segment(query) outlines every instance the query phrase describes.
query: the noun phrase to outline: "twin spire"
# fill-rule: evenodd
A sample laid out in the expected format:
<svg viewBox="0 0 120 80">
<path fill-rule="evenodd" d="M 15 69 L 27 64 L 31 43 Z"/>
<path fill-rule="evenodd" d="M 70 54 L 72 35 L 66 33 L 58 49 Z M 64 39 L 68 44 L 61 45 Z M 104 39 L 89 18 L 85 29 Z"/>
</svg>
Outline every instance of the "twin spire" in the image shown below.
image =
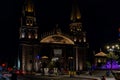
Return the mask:
<svg viewBox="0 0 120 80">
<path fill-rule="evenodd" d="M 33 0 L 26 0 L 25 3 L 25 11 L 28 12 L 34 12 L 34 5 L 32 1 Z"/>
<path fill-rule="evenodd" d="M 24 36 L 26 35 L 31 36 L 32 35 L 36 35 L 38 31 L 38 27 L 36 27 L 36 22 L 35 11 L 35 7 L 33 3 L 33 0 L 25 0 L 25 2 L 23 8 L 23 14 L 21 20 L 21 25 L 23 25 L 22 29 L 21 30 L 23 31 L 21 31 Z M 72 4 L 72 10 L 70 19 L 72 22 L 70 25 L 70 30 L 74 35 L 78 34 L 76 35 L 80 34 L 81 30 L 82 32 L 82 23 L 80 21 L 81 17 L 79 9 L 77 2 L 77 0 L 72 0 L 73 2 L 72 1 L 73 6 Z M 81 39 L 78 40 L 81 41 Z M 24 27 L 25 26 L 27 27 Z M 29 34 L 31 35 L 28 35 Z"/>
<path fill-rule="evenodd" d="M 34 16 L 35 16 L 35 7 L 33 3 L 33 0 L 25 0 L 23 8 L 23 12 L 22 10 L 24 16 L 26 15 L 29 16 L 27 15 Z"/>
<path fill-rule="evenodd" d="M 76 3 L 78 3 L 77 0 L 72 0 L 72 10 L 70 20 L 74 22 L 77 20 L 80 20 L 81 18 L 81 16 L 78 4 Z M 23 10 L 27 12 L 34 13 L 35 12 L 34 9 L 34 5 L 32 0 L 25 0 L 24 9 Z"/>
<path fill-rule="evenodd" d="M 76 3 L 78 3 L 77 0 L 73 0 L 72 4 L 73 2 L 72 6 L 72 10 L 70 20 L 74 22 L 81 19 L 81 16 L 78 4 Z"/>
</svg>

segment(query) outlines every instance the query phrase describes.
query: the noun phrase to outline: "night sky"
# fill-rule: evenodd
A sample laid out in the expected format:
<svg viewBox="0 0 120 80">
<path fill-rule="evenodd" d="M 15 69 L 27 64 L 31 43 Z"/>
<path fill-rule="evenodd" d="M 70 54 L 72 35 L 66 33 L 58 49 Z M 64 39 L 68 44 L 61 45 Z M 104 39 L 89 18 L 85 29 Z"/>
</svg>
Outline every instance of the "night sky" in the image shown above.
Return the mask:
<svg viewBox="0 0 120 80">
<path fill-rule="evenodd" d="M 113 0 L 79 0 L 79 4 L 80 10 L 82 17 L 83 28 L 87 33 L 87 38 L 91 49 L 97 51 L 106 43 L 113 40 L 117 40 L 118 35 L 118 31 L 117 30 L 120 25 L 120 2 Z M 0 55 L 1 53 L 0 59 L 4 61 L 5 60 L 9 60 L 15 57 L 13 56 L 18 53 L 17 48 L 18 50 L 18 33 L 20 25 L 20 19 L 22 4 L 24 0 L 5 0 L 0 3 L 0 38 L 1 36 L 0 45 Z M 45 31 L 51 31 L 55 26 L 57 23 L 63 30 L 64 28 L 63 32 L 67 30 L 68 30 L 69 26 L 68 26 L 70 18 L 71 6 L 71 0 L 34 0 L 36 9 L 37 22 L 40 30 L 40 33 L 42 33 Z"/>
</svg>

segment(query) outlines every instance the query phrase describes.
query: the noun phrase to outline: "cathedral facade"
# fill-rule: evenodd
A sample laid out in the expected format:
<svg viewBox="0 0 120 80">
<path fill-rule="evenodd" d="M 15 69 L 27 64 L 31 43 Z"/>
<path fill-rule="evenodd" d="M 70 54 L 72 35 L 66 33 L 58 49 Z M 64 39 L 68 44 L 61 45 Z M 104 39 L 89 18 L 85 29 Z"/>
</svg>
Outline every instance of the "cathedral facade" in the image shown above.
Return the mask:
<svg viewBox="0 0 120 80">
<path fill-rule="evenodd" d="M 72 69 L 76 71 L 85 69 L 86 67 L 85 63 L 86 63 L 88 51 L 88 44 L 86 38 L 86 33 L 82 28 L 81 16 L 79 8 L 77 4 L 76 0 L 73 0 L 73 4 L 71 8 L 72 8 L 70 19 L 71 23 L 67 26 L 69 26 L 69 32 L 68 34 L 64 34 L 60 28 L 56 25 L 52 32 L 44 33 L 40 35 L 38 34 L 39 32 L 39 26 L 37 26 L 35 10 L 34 2 L 33 4 L 32 0 L 25 0 L 25 4 L 24 2 L 21 18 L 21 25 L 19 29 L 19 45 L 18 66 L 17 64 L 18 69 L 20 69 L 26 71 L 36 71 L 36 72 L 46 67 L 51 68 L 51 62 L 55 62 L 54 63 L 53 67 L 62 68 L 65 70 L 70 70 Z"/>
</svg>

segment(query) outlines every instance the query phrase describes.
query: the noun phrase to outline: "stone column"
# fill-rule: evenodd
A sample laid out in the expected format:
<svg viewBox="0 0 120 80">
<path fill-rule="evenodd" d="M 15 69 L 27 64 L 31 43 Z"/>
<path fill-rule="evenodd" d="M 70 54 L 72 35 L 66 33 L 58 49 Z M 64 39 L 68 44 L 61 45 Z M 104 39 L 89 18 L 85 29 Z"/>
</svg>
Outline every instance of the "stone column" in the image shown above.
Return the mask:
<svg viewBox="0 0 120 80">
<path fill-rule="evenodd" d="M 76 65 L 76 71 L 80 70 L 79 69 L 78 64 L 79 66 L 78 59 L 78 47 L 76 45 L 75 49 L 76 61 L 75 59 Z"/>
</svg>

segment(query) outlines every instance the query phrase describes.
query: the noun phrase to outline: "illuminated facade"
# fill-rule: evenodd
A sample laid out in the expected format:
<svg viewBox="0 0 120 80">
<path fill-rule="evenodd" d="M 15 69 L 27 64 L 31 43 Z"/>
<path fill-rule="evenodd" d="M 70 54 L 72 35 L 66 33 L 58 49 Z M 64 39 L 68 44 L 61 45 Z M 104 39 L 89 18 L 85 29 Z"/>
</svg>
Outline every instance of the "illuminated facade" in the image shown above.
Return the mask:
<svg viewBox="0 0 120 80">
<path fill-rule="evenodd" d="M 57 26 L 56 26 L 52 32 L 44 33 L 40 35 L 38 35 L 39 31 L 38 32 L 38 27 L 36 22 L 35 9 L 32 0 L 25 0 L 25 4 L 24 4 L 22 13 L 21 22 L 21 26 L 19 30 L 20 38 L 19 57 L 20 61 L 19 65 L 20 69 L 27 71 L 39 71 L 41 68 L 46 67 L 50 67 L 49 65 L 51 61 L 55 61 L 57 63 L 55 67 L 60 68 L 71 70 L 71 59 L 72 61 L 72 69 L 77 70 L 82 70 L 86 68 L 85 64 L 87 57 L 88 44 L 86 38 L 86 32 L 82 30 L 81 16 L 80 13 L 78 6 L 74 0 L 72 8 L 71 19 L 70 17 L 71 22 L 69 26 L 70 26 L 70 32 L 67 34 L 63 34 L 61 29 Z"/>
</svg>

